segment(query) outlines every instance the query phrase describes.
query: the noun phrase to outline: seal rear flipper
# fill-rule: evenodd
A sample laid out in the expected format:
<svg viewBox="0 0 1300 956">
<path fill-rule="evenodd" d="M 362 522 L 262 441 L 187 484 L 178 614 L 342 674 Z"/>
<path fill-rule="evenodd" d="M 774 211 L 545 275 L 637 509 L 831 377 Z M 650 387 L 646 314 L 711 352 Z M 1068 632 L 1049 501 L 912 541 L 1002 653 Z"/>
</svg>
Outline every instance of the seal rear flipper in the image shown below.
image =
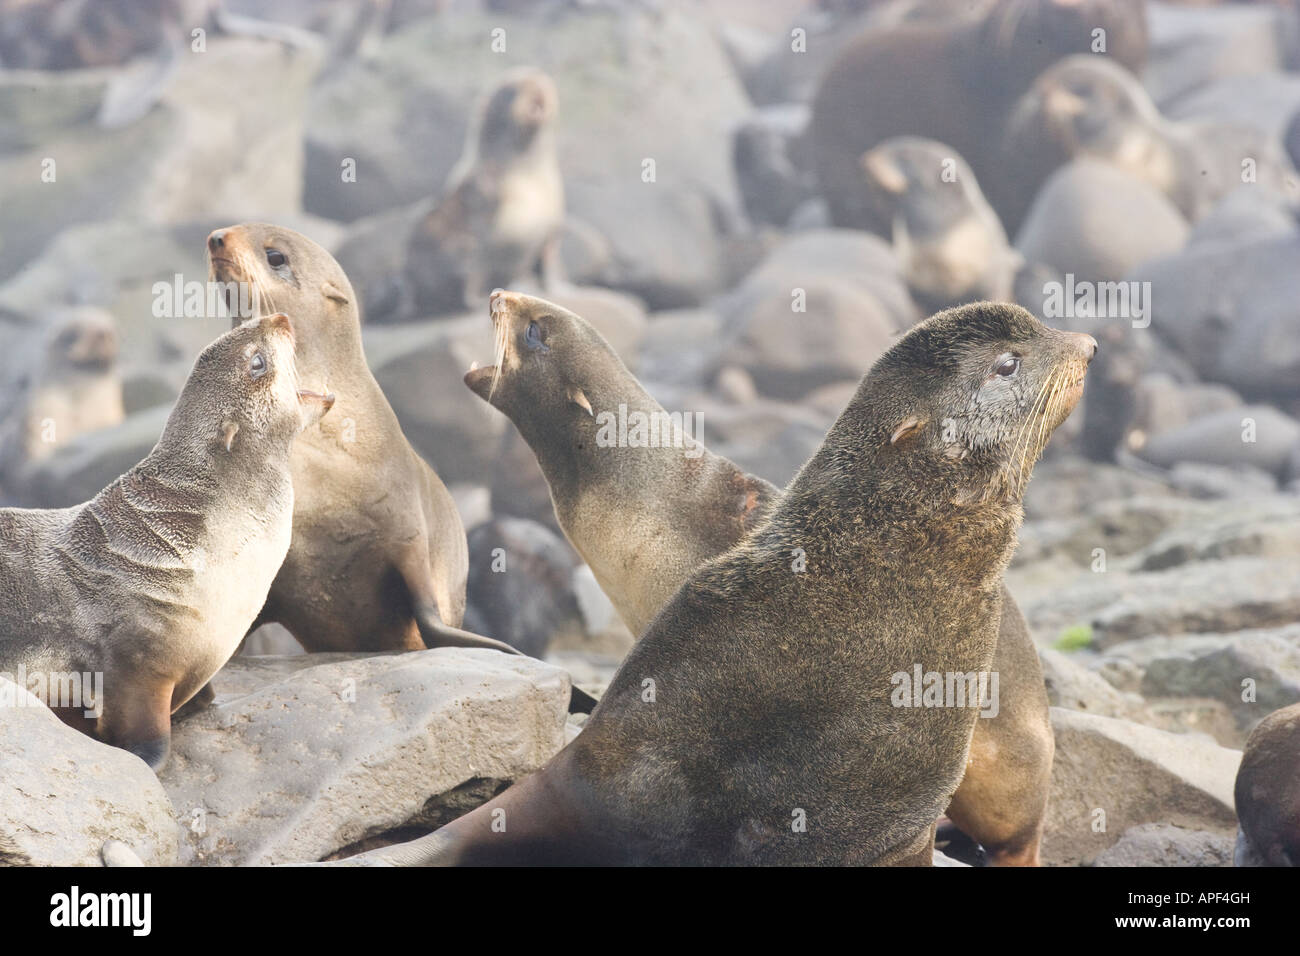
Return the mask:
<svg viewBox="0 0 1300 956">
<path fill-rule="evenodd" d="M 517 649 L 501 641 L 443 624 L 431 609 L 422 613 L 417 609 L 415 616 L 422 638 L 428 648 L 445 647 L 488 648 L 519 656 L 527 656 Z M 597 699 L 573 684 L 570 689 L 569 713 L 590 714 L 597 704 Z"/>
<path fill-rule="evenodd" d="M 210 681 L 202 687 L 193 697 L 174 712 L 172 716 L 172 720 L 181 720 L 210 706 L 215 699 L 215 691 Z"/>
</svg>

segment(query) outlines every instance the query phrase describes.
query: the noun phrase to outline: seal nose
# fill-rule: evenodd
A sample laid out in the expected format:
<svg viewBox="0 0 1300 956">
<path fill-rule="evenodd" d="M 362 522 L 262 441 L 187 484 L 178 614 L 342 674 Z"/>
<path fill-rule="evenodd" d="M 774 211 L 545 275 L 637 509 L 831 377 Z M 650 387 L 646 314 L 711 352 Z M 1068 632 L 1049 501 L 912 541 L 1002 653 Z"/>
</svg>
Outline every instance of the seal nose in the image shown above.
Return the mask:
<svg viewBox="0 0 1300 956">
<path fill-rule="evenodd" d="M 214 253 L 221 251 L 224 247 L 226 234 L 228 230 L 224 229 L 213 230 L 207 240 L 207 244 L 210 251 Z"/>
<path fill-rule="evenodd" d="M 489 301 L 490 312 L 494 314 L 505 311 L 505 309 L 516 301 L 515 296 L 511 293 L 504 289 L 497 288 L 490 294 Z"/>
<path fill-rule="evenodd" d="M 1081 351 L 1085 353 L 1087 362 L 1090 362 L 1094 358 L 1098 348 L 1098 344 L 1094 337 L 1085 333 L 1074 333 L 1076 340 Z"/>
</svg>

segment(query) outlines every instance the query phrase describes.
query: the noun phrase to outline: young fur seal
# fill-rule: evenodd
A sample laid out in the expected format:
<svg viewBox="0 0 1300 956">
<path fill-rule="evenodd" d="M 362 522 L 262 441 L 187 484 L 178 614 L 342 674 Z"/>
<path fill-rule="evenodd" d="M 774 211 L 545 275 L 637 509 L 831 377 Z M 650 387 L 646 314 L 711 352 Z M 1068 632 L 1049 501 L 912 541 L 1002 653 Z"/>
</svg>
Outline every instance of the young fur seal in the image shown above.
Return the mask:
<svg viewBox="0 0 1300 956">
<path fill-rule="evenodd" d="M 564 190 L 554 132 L 559 97 L 552 79 L 540 70 L 524 69 L 511 72 L 483 99 L 470 123 L 462 154 L 438 197 L 425 200 L 414 208 L 374 217 L 364 226 L 358 226 L 338 250 L 338 259 L 361 291 L 364 320 L 369 324 L 460 312 L 483 299 L 493 288 L 508 284 L 535 269 L 549 240 L 557 235 L 565 216 Z"/>
<path fill-rule="evenodd" d="M 908 136 L 888 139 L 862 154 L 861 164 L 867 201 L 890 225 L 889 235 L 913 298 L 925 313 L 979 300 L 1010 301 L 1014 279 L 1024 259 L 1011 248 L 1000 220 L 986 200 L 969 165 L 950 146 L 931 140 Z"/>
<path fill-rule="evenodd" d="M 197 693 L 238 647 L 257 613 L 289 547 L 295 501 L 288 460 L 295 437 L 332 407 L 334 397 L 299 389 L 290 319 L 282 313 L 236 327 L 202 351 L 153 452 L 85 505 L 59 510 L 0 509 L 0 672 L 26 672 L 37 693 L 67 724 L 139 755 L 156 771 L 169 753 L 171 714 Z M 102 699 L 84 700 L 78 681 L 102 673 Z"/>
<path fill-rule="evenodd" d="M 633 648 L 582 733 L 541 770 L 465 816 L 417 841 L 365 854 L 356 863 L 437 864 L 928 864 L 934 825 L 962 778 L 976 713 L 969 700 L 931 707 L 903 692 L 916 669 L 974 676 L 990 667 L 1002 608 L 1002 575 L 1014 544 L 1025 484 L 1048 437 L 1078 401 L 1095 343 L 1089 336 L 1048 329 L 1019 307 L 981 303 L 938 314 L 915 327 L 876 363 L 814 457 L 803 467 L 762 525 L 727 552 L 694 571 Z M 503 375 L 563 344 L 563 328 L 547 337 L 531 324 L 505 348 Z"/>
<path fill-rule="evenodd" d="M 1042 71 L 1070 53 L 1092 53 L 1100 35 L 1105 37 L 1105 54 L 1137 73 L 1145 61 L 1147 46 L 1145 4 L 1140 0 L 992 0 L 975 16 L 925 20 L 867 32 L 847 45 L 827 69 L 814 100 L 808 138 L 811 159 L 836 226 L 865 228 L 887 237 L 889 224 L 862 201 L 858 162 L 863 152 L 884 140 L 899 135 L 917 135 L 948 144 L 967 160 L 998 213 L 999 149 L 1003 124 L 1013 105 Z"/>
<path fill-rule="evenodd" d="M 290 462 L 296 491 L 292 545 L 256 624 L 280 622 L 308 651 L 405 650 L 444 646 L 485 647 L 518 654 L 506 643 L 462 630 L 468 564 L 466 538 L 460 516 L 445 485 L 407 442 L 395 415 L 365 362 L 354 292 L 344 272 L 327 252 L 308 238 L 289 229 L 265 223 L 248 223 L 214 231 L 208 238 L 210 277 L 223 283 L 249 282 L 254 306 L 292 310 L 298 327 L 297 365 L 305 377 L 327 383 L 341 395 L 336 412 L 297 442 Z M 575 688 L 575 707 L 595 705 L 592 699 Z"/>
<path fill-rule="evenodd" d="M 598 413 L 623 408 L 656 423 L 679 427 L 668 413 L 641 385 L 602 336 L 581 317 L 542 299 L 498 290 L 490 299 L 490 315 L 500 343 L 511 342 L 514 355 L 534 354 L 534 360 L 507 364 L 504 343 L 498 368 L 475 369 L 464 376 L 468 387 L 510 417 L 541 463 L 558 522 L 634 635 L 641 635 L 690 574 L 758 527 L 782 491 L 705 448 L 697 435 L 685 437 L 684 447 L 603 448 L 595 440 Z M 976 721 L 970 765 L 946 813 L 984 847 L 990 862 L 999 865 L 1036 865 L 1055 748 L 1041 666 L 1026 623 L 1008 590 L 1003 589 L 1003 616 L 994 657 L 1002 692 L 998 715 Z M 547 346 L 545 352 L 529 349 L 530 338 Z"/>
</svg>

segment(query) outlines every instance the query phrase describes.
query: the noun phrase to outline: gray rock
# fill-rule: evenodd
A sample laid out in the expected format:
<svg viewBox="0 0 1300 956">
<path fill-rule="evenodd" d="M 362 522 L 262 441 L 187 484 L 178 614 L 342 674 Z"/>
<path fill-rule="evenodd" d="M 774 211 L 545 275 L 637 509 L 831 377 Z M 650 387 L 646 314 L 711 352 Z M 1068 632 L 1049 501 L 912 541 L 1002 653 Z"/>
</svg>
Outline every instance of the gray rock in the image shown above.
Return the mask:
<svg viewBox="0 0 1300 956">
<path fill-rule="evenodd" d="M 1226 646 L 1193 654 L 1156 658 L 1147 665 L 1142 684 L 1142 693 L 1147 696 L 1202 697 L 1218 700 L 1226 705 L 1241 728 L 1248 728 L 1273 711 L 1300 701 L 1300 642 L 1270 633 L 1257 633 L 1249 639 L 1241 638 Z M 1244 686 L 1249 679 L 1251 694 Z"/>
<path fill-rule="evenodd" d="M 1291 496 L 1271 495 L 1246 499 L 1225 510 L 1221 504 L 1208 504 L 1189 507 L 1181 523 L 1163 532 L 1148 545 L 1134 554 L 1131 564 L 1138 570 L 1149 571 L 1160 570 L 1193 561 L 1216 560 L 1238 556 L 1275 557 L 1300 557 L 1300 501 Z"/>
<path fill-rule="evenodd" d="M 186 827 L 180 852 L 182 863 L 205 865 L 256 864 L 314 861 L 393 829 L 438 815 L 437 798 L 484 780 L 486 793 L 539 767 L 563 745 L 570 683 L 563 671 L 538 661 L 481 650 L 440 649 L 393 655 L 345 656 L 304 655 L 285 659 L 236 657 L 215 678 L 216 702 L 173 726 L 172 755 L 161 780 Z"/>
<path fill-rule="evenodd" d="M 367 360 L 409 441 L 445 482 L 478 481 L 493 469 L 498 444 L 509 423 L 506 418 L 473 393 L 463 384 L 463 376 L 475 360 L 484 366 L 494 361 L 491 326 L 485 316 L 365 327 L 363 337 Z"/>
<path fill-rule="evenodd" d="M 1179 463 L 1190 462 L 1228 467 L 1247 466 L 1260 469 L 1280 479 L 1285 472 L 1291 449 L 1300 439 L 1300 422 L 1269 405 L 1248 405 L 1206 414 L 1188 423 L 1150 436 L 1135 453 L 1144 460 L 1159 467 L 1170 468 Z"/>
<path fill-rule="evenodd" d="M 179 833 L 167 796 L 155 775 L 142 760 L 124 750 L 108 746 L 63 724 L 46 706 L 0 674 L 0 696 L 23 703 L 0 706 L 0 780 L 0 863 L 45 866 L 99 866 L 104 843 L 113 840 L 124 842 L 149 865 L 176 865 Z"/>
<path fill-rule="evenodd" d="M 625 288 L 661 308 L 695 304 L 718 287 L 721 276 L 720 224 L 740 208 L 730 160 L 729 133 L 750 111 L 749 103 L 726 55 L 706 22 L 671 11 L 601 8 L 559 11 L 548 19 L 505 13 L 463 13 L 411 23 L 383 40 L 373 58 L 358 59 L 332 74 L 315 90 L 308 124 L 306 208 L 320 214 L 349 220 L 415 201 L 438 191 L 459 154 L 471 103 L 507 69 L 522 62 L 544 69 L 556 82 L 560 101 L 556 130 L 568 211 L 595 231 L 605 244 L 603 259 L 580 269 L 564 255 L 574 280 Z M 341 183 L 340 164 L 348 156 L 357 160 L 357 182 Z M 509 56 L 491 52 L 492 30 L 504 30 Z M 643 181 L 644 160 L 654 160 L 654 182 Z M 626 135 L 607 135 L 615 127 Z"/>
<path fill-rule="evenodd" d="M 799 233 L 781 245 L 717 305 L 723 323 L 726 364 L 738 364 L 749 372 L 763 395 L 794 400 L 825 384 L 860 377 L 917 316 L 890 249 L 879 238 L 843 229 Z"/>
<path fill-rule="evenodd" d="M 1052 707 L 1051 715 L 1056 745 L 1043 848 L 1044 862 L 1063 865 L 1092 862 L 1133 827 L 1145 823 L 1169 824 L 1230 837 L 1235 827 L 1232 788 L 1241 753 L 1197 738 L 1169 733 L 1127 721 Z"/>
<path fill-rule="evenodd" d="M 1194 497 L 1208 499 L 1252 498 L 1269 495 L 1277 489 L 1278 483 L 1272 474 L 1250 465 L 1224 466 L 1210 465 L 1193 462 L 1178 462 L 1169 472 L 1169 481 L 1172 486 Z"/>
<path fill-rule="evenodd" d="M 1142 720 L 1145 708 L 1141 696 L 1120 691 L 1100 675 L 1083 664 L 1073 655 L 1046 648 L 1039 648 L 1039 654 L 1043 669 L 1049 702 L 1053 706 L 1115 718 Z"/>
<path fill-rule="evenodd" d="M 171 410 L 169 406 L 157 406 L 128 416 L 120 425 L 79 435 L 47 457 L 24 470 L 16 485 L 17 498 L 24 507 L 67 507 L 85 502 L 146 457 L 158 441 Z"/>
<path fill-rule="evenodd" d="M 1105 649 L 1125 640 L 1155 634 L 1227 632 L 1252 628 L 1279 627 L 1300 619 L 1300 559 L 1272 559 L 1241 557 L 1215 561 L 1198 562 L 1164 571 L 1131 575 L 1110 598 L 1106 606 L 1091 618 L 1095 645 Z"/>
<path fill-rule="evenodd" d="M 499 517 L 474 527 L 468 534 L 469 564 L 465 625 L 468 630 L 497 638 L 533 657 L 542 657 L 553 641 L 564 638 L 581 643 L 584 621 L 571 582 L 578 559 L 565 540 L 543 525 L 526 519 Z"/>
<path fill-rule="evenodd" d="M 123 216 L 164 223 L 216 213 L 233 221 L 250 216 L 271 217 L 298 209 L 302 183 L 303 117 L 307 88 L 319 66 L 319 51 L 248 38 L 212 37 L 204 54 L 182 56 L 157 105 L 139 120 L 112 130 L 84 121 L 61 128 L 50 137 L 45 120 L 26 140 L 35 140 L 30 148 L 0 156 L 0 237 L 22 237 L 0 245 L 0 278 L 10 275 L 69 224 Z M 57 114 L 73 115 L 58 105 L 68 97 L 67 79 L 40 73 L 23 75 L 33 98 L 47 92 Z M 43 161 L 54 159 L 55 183 L 42 181 Z"/>
<path fill-rule="evenodd" d="M 1081 282 L 1119 281 L 1143 262 L 1179 251 L 1185 243 L 1190 227 L 1168 198 L 1149 185 L 1112 166 L 1095 160 L 1079 159 L 1060 168 L 1044 183 L 1015 239 L 1015 246 L 1029 262 L 1045 263 Z"/>
<path fill-rule="evenodd" d="M 1232 865 L 1234 839 L 1219 832 L 1192 830 L 1170 824 L 1152 823 L 1133 827 L 1126 831 L 1118 842 L 1098 855 L 1091 865 L 1101 867 L 1158 867 L 1226 867 Z"/>
</svg>

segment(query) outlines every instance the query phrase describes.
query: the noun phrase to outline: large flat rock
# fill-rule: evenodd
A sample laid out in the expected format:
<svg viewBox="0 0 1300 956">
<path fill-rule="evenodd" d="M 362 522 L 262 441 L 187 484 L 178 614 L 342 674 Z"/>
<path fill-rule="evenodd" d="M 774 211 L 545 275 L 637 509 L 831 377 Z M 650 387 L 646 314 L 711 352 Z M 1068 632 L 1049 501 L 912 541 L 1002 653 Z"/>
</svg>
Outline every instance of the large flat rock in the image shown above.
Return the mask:
<svg viewBox="0 0 1300 956">
<path fill-rule="evenodd" d="M 185 827 L 179 859 L 189 865 L 266 864 L 311 861 L 426 817 L 426 803 L 468 785 L 483 799 L 496 787 L 536 769 L 563 746 L 570 684 L 565 671 L 532 659 L 482 650 L 441 649 L 391 655 L 302 655 L 286 658 L 235 658 L 214 678 L 215 704 L 174 724 L 172 757 L 160 777 Z"/>
<path fill-rule="evenodd" d="M 0 863 L 48 866 L 99 866 L 102 846 L 111 839 L 126 843 L 148 865 L 173 865 L 177 858 L 178 831 L 166 793 L 149 767 L 135 755 L 97 741 L 62 723 L 44 704 L 4 677 L 0 677 L 0 820 Z"/>
</svg>

